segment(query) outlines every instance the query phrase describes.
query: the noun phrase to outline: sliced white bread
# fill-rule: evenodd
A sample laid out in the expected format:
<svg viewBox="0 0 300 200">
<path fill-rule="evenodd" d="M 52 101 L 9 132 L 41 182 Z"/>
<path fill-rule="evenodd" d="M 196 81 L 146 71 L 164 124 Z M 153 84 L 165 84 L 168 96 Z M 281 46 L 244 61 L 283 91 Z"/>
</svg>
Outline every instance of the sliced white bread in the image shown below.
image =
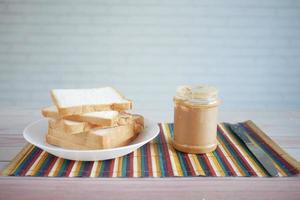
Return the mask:
<svg viewBox="0 0 300 200">
<path fill-rule="evenodd" d="M 98 112 L 93 112 L 85 113 L 81 115 L 75 115 L 67 116 L 66 119 L 73 120 L 73 121 L 88 122 L 88 123 L 102 127 L 109 127 L 116 126 L 118 121 L 119 116 L 119 112 L 115 111 L 96 111 Z"/>
<path fill-rule="evenodd" d="M 55 129 L 60 128 L 67 134 L 77 134 L 83 132 L 89 131 L 93 126 L 86 122 L 78 122 L 69 120 L 61 119 L 55 120 L 57 119 L 49 119 L 48 122 L 48 128 L 51 129 Z"/>
<path fill-rule="evenodd" d="M 62 118 L 59 117 L 57 109 L 55 106 L 51 106 L 42 109 L 42 115 L 45 117 L 58 120 L 63 119 L 70 120 L 78 122 L 87 122 L 87 123 L 101 127 L 111 127 L 119 125 L 126 124 L 130 118 L 133 116 L 130 114 L 128 114 L 124 112 L 120 113 L 116 111 L 101 111 L 85 113 L 80 115 L 74 115 L 66 116 Z"/>
<path fill-rule="evenodd" d="M 112 110 L 120 111 L 127 110 L 132 108 L 132 101 L 127 99 L 122 95 L 118 91 L 111 87 L 102 87 L 104 88 L 84 89 L 55 89 L 51 91 L 51 96 L 54 103 L 58 110 L 59 116 L 78 115 L 89 112 Z"/>
<path fill-rule="evenodd" d="M 84 144 L 79 144 L 72 142 L 68 141 L 70 140 L 66 140 L 60 136 L 55 136 L 49 133 L 46 136 L 46 141 L 49 145 L 50 144 L 61 147 L 68 149 L 84 150 L 88 150 L 93 149 L 93 148 L 85 146 Z"/>
<path fill-rule="evenodd" d="M 63 131 L 65 130 L 59 127 L 55 128 L 49 127 L 48 133 L 46 139 L 46 141 L 50 144 L 58 146 L 65 148 L 74 149 L 99 149 L 112 148 L 126 145 L 136 138 L 137 134 L 142 131 L 144 126 L 143 117 L 138 115 L 134 115 L 134 116 L 130 123 L 123 125 L 111 128 L 93 128 L 86 132 L 81 133 L 77 134 L 68 134 Z"/>
</svg>

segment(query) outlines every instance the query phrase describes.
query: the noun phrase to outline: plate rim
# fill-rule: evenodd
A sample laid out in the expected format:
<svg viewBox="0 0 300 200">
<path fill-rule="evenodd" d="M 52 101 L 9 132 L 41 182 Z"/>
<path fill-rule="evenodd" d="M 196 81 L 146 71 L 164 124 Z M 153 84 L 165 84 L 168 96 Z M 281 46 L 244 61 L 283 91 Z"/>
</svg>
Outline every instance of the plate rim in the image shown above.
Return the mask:
<svg viewBox="0 0 300 200">
<path fill-rule="evenodd" d="M 43 145 L 45 144 L 40 145 L 33 141 L 26 137 L 28 137 L 25 132 L 29 132 L 28 129 L 29 129 L 35 125 L 42 122 L 48 120 L 43 118 L 38 120 L 37 120 L 30 123 L 23 129 L 23 136 L 27 142 L 40 148 L 46 151 L 45 148 L 50 150 L 53 151 L 64 151 L 70 153 L 97 153 L 101 152 L 102 153 L 114 151 L 118 151 L 125 150 L 129 148 L 135 148 L 143 145 L 151 141 L 156 137 L 157 137 L 160 131 L 159 126 L 158 124 L 153 121 L 148 119 L 149 118 L 144 118 L 146 126 L 148 125 L 146 124 L 153 124 L 157 130 L 155 131 L 156 133 L 148 139 L 142 142 L 135 144 L 131 144 L 124 146 L 112 148 L 104 149 L 84 150 L 68 149 L 48 144 L 49 146 Z M 134 142 L 134 141 L 135 140 L 131 141 Z"/>
</svg>

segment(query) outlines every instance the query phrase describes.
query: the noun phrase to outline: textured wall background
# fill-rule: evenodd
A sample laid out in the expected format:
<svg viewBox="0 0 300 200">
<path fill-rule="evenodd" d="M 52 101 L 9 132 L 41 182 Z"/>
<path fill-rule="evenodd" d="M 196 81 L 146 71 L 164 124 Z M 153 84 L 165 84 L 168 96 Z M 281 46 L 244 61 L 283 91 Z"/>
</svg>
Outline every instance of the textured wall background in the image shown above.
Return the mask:
<svg viewBox="0 0 300 200">
<path fill-rule="evenodd" d="M 136 109 L 144 108 L 168 113 L 172 108 L 172 99 L 177 85 L 186 84 L 208 83 L 220 87 L 223 109 L 258 109 L 269 110 L 300 109 L 300 1 L 294 0 L 229 0 L 223 1 L 205 0 L 174 0 L 170 1 L 156 0 L 140 0 L 132 1 L 116 0 L 98 1 L 52 0 L 0 0 L 0 104 L 4 106 L 29 106 L 38 107 L 50 104 L 49 92 L 51 88 L 79 88 L 113 85 L 136 102 Z"/>
</svg>

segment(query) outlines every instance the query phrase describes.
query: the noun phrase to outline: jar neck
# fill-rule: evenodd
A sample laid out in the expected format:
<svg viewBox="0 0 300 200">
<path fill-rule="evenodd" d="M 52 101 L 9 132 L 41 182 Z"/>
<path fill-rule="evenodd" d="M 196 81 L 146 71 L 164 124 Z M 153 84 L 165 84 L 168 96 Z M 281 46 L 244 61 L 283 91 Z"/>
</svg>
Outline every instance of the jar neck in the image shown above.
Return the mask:
<svg viewBox="0 0 300 200">
<path fill-rule="evenodd" d="M 218 102 L 218 99 L 214 97 L 210 97 L 212 98 L 202 98 L 192 99 L 186 100 L 186 103 L 200 105 L 207 105 L 214 104 Z"/>
<path fill-rule="evenodd" d="M 175 96 L 174 98 L 174 102 L 177 103 L 183 103 L 183 104 L 195 107 L 200 106 L 211 106 L 218 105 L 219 103 L 219 99 L 215 97 L 207 98 L 188 99 L 186 99 L 179 97 Z"/>
<path fill-rule="evenodd" d="M 218 103 L 218 92 L 216 88 L 211 86 L 205 85 L 198 85 L 194 86 L 184 85 L 178 87 L 174 99 L 178 99 L 180 101 L 185 103 L 186 104 L 198 106 L 197 105 L 201 106 L 204 105 L 209 105 Z"/>
</svg>

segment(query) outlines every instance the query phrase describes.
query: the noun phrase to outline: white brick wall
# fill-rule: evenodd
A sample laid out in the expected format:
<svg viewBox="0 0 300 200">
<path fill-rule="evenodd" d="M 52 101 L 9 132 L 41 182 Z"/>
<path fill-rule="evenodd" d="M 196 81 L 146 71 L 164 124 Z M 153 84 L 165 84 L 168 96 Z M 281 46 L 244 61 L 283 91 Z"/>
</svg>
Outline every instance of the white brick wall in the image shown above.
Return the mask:
<svg viewBox="0 0 300 200">
<path fill-rule="evenodd" d="M 172 97 L 177 85 L 204 83 L 213 84 L 220 88 L 224 109 L 291 109 L 300 110 L 300 0 L 229 0 L 225 1 L 201 0 L 186 1 L 178 0 L 167 1 L 137 0 L 78 1 L 72 0 L 0 0 L 0 105 L 42 106 L 50 103 L 49 93 L 50 88 L 59 88 L 96 87 L 106 85 L 113 85 L 135 101 L 137 109 L 146 108 L 168 113 L 172 106 Z"/>
</svg>

